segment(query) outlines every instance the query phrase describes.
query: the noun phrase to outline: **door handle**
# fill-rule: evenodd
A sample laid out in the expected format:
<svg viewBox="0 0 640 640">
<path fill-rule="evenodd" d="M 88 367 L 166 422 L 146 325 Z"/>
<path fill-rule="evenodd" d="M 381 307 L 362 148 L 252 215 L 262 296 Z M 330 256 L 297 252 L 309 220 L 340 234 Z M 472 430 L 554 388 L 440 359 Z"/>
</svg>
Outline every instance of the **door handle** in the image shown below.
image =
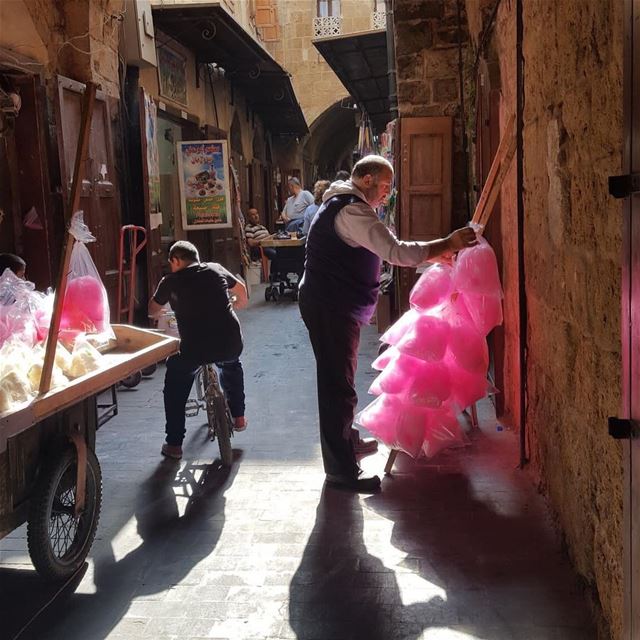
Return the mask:
<svg viewBox="0 0 640 640">
<path fill-rule="evenodd" d="M 623 419 L 615 417 L 608 417 L 608 425 L 609 435 L 613 438 L 618 440 L 629 439 L 635 439 L 640 437 L 640 422 L 632 419 Z"/>
</svg>

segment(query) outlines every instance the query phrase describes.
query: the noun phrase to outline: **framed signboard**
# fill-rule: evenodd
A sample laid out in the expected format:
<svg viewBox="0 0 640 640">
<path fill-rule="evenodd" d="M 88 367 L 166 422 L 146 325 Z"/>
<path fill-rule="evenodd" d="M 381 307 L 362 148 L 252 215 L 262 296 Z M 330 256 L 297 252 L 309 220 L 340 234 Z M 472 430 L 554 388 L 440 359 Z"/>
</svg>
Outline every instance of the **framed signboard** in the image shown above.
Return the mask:
<svg viewBox="0 0 640 640">
<path fill-rule="evenodd" d="M 164 45 L 157 48 L 159 89 L 160 95 L 172 101 L 187 106 L 187 100 L 186 57 L 168 46 Z"/>
<path fill-rule="evenodd" d="M 209 140 L 207 141 L 183 141 L 177 143 L 177 152 L 181 207 L 183 228 L 191 230 L 200 229 L 232 228 L 232 214 L 229 181 L 228 149 L 226 140 Z"/>
</svg>

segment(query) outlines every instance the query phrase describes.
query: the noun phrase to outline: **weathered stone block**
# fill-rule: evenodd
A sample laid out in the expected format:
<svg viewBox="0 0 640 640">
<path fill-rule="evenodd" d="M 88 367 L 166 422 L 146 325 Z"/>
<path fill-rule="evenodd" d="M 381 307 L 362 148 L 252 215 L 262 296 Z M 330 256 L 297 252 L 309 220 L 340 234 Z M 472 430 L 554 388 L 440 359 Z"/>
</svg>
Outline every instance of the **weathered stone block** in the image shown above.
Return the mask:
<svg viewBox="0 0 640 640">
<path fill-rule="evenodd" d="M 412 0 L 398 0 L 394 5 L 394 18 L 396 22 L 401 22 L 406 20 L 423 19 L 434 19 L 441 18 L 444 14 L 444 4 L 443 0 L 424 0 L 420 1 Z"/>
<path fill-rule="evenodd" d="M 458 78 L 437 78 L 432 81 L 433 91 L 433 101 L 437 103 L 444 103 L 458 100 L 459 95 L 458 90 Z"/>
<path fill-rule="evenodd" d="M 431 25 L 428 21 L 423 20 L 416 23 L 404 23 L 397 25 L 396 32 L 396 56 L 412 55 L 421 50 L 430 48 L 433 44 L 433 35 Z"/>
<path fill-rule="evenodd" d="M 418 55 L 399 56 L 396 61 L 397 67 L 397 75 L 398 81 L 413 79 L 421 79 L 423 76 L 423 59 L 421 55 L 417 54 Z"/>
<path fill-rule="evenodd" d="M 400 82 L 398 85 L 398 95 L 400 100 L 405 101 L 415 105 L 428 104 L 431 102 L 431 94 L 429 86 L 425 81 L 409 81 L 407 82 Z"/>
</svg>

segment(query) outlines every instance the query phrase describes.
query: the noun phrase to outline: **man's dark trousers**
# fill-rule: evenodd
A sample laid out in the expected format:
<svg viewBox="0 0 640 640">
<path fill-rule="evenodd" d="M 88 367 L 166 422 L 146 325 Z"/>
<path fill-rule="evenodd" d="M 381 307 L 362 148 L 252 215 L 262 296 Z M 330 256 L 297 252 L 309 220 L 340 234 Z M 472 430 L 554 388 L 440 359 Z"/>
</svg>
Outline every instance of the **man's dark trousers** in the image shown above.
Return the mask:
<svg viewBox="0 0 640 640">
<path fill-rule="evenodd" d="M 300 297 L 300 308 L 303 319 L 308 330 L 316 361 L 317 373 L 317 384 L 321 445 L 325 473 L 350 477 L 357 477 L 359 471 L 350 434 L 357 401 L 357 395 L 355 389 L 355 378 L 360 332 L 360 324 L 346 315 L 338 315 L 322 306 L 306 299 L 303 288 Z"/>
<path fill-rule="evenodd" d="M 197 372 L 201 365 L 195 359 L 181 353 L 172 356 L 167 360 L 164 390 L 164 400 L 166 420 L 166 443 L 173 446 L 181 446 L 185 435 L 185 407 Z M 220 371 L 220 383 L 225 395 L 231 413 L 233 417 L 243 416 L 245 411 L 245 403 L 243 370 L 240 361 L 236 359 L 232 361 L 215 363 Z"/>
</svg>

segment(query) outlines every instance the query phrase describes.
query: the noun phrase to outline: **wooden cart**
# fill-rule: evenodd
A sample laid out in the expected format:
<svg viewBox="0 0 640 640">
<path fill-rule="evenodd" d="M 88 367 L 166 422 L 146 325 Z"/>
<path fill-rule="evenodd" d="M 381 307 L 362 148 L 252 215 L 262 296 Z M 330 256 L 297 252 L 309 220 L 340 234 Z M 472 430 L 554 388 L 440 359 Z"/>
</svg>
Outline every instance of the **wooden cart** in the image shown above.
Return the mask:
<svg viewBox="0 0 640 640">
<path fill-rule="evenodd" d="M 101 472 L 95 452 L 96 431 L 102 422 L 99 417 L 97 396 L 131 374 L 167 358 L 178 350 L 179 340 L 160 333 L 124 325 L 112 325 L 116 338 L 105 354 L 101 368 L 40 396 L 23 408 L 7 414 L 0 414 L 0 539 L 27 521 L 27 537 L 30 556 L 38 572 L 47 579 L 61 579 L 72 575 L 84 562 L 94 539 L 101 506 Z"/>
</svg>

